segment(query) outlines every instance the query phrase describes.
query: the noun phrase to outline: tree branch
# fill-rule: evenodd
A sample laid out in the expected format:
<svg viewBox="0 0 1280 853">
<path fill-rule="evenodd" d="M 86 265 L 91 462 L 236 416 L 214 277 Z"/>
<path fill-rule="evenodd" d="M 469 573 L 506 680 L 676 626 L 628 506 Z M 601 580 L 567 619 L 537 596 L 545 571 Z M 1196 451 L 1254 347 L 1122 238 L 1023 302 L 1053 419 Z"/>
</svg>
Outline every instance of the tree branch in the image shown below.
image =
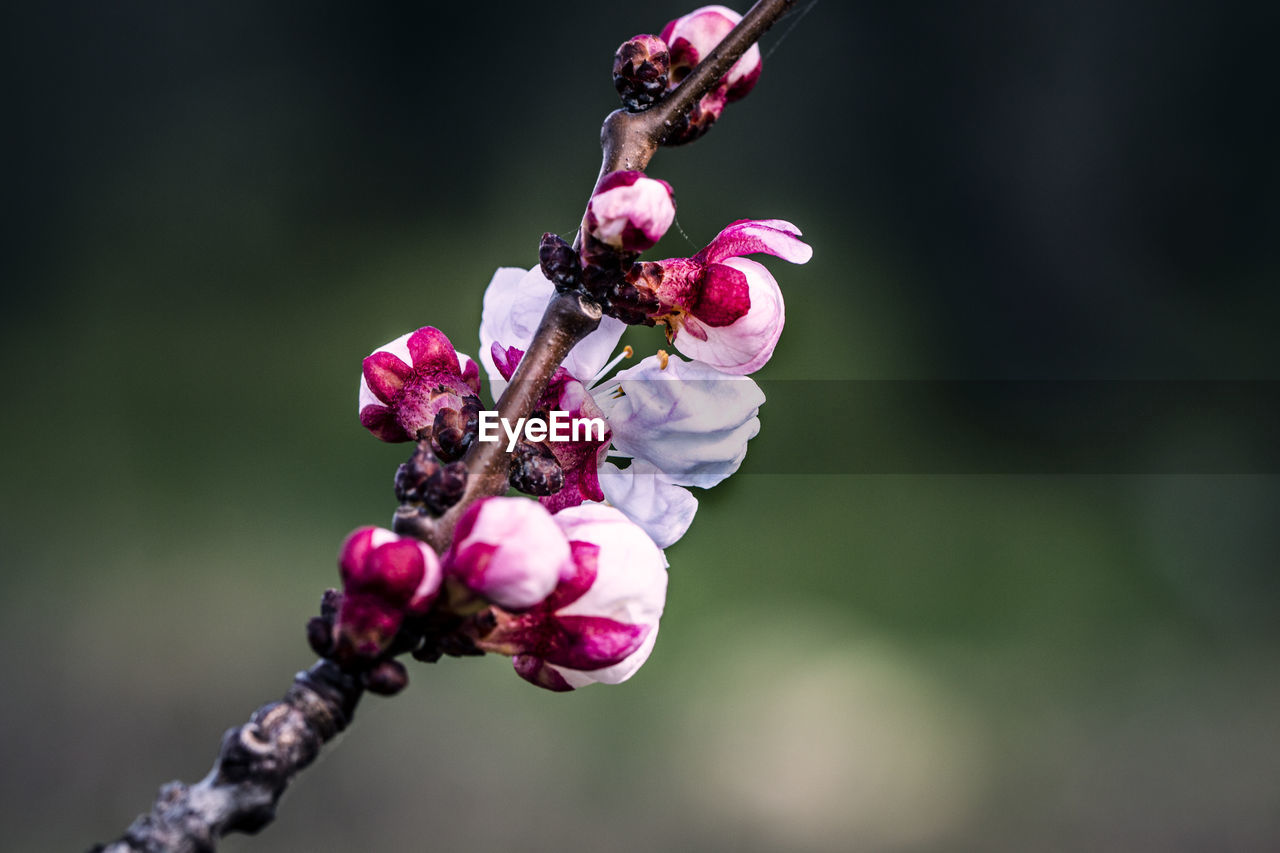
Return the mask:
<svg viewBox="0 0 1280 853">
<path fill-rule="evenodd" d="M 261 706 L 245 725 L 226 731 L 212 771 L 192 787 L 176 781 L 163 785 L 150 812 L 139 816 L 118 841 L 94 847 L 92 853 L 212 853 L 218 838 L 232 831 L 254 833 L 274 820 L 276 803 L 292 778 L 315 759 L 322 746 L 348 726 L 363 690 L 359 677 L 341 672 L 335 663 L 323 659 L 298 675 L 282 701 Z"/>
<path fill-rule="evenodd" d="M 219 755 L 209 775 L 191 787 L 175 781 L 162 787 L 150 812 L 139 816 L 119 840 L 92 848 L 96 853 L 213 853 L 218 838 L 233 831 L 255 833 L 274 819 L 276 802 L 295 775 L 314 761 L 322 746 L 347 727 L 364 690 L 360 674 L 344 672 L 332 661 L 322 660 L 298 675 L 282 701 L 261 706 L 246 724 L 225 733 Z M 725 73 L 760 36 L 793 5 L 794 0 L 759 0 L 716 48 L 672 92 L 644 112 L 615 111 L 606 118 L 601 131 L 602 175 L 621 169 L 644 170 L 675 121 L 716 86 Z M 551 299 L 529 348 L 496 406 L 501 417 L 513 423 L 531 413 L 560 364 L 572 348 L 601 323 L 601 307 L 583 293 L 561 293 Z M 422 517 L 414 507 L 400 507 L 392 521 L 395 532 L 420 538 L 440 553 L 450 545 L 458 518 L 475 500 L 507 492 L 509 459 L 499 443 L 473 442 L 464 459 L 469 474 L 463 498 L 438 518 Z M 395 650 L 410 651 L 416 641 Z"/>
</svg>

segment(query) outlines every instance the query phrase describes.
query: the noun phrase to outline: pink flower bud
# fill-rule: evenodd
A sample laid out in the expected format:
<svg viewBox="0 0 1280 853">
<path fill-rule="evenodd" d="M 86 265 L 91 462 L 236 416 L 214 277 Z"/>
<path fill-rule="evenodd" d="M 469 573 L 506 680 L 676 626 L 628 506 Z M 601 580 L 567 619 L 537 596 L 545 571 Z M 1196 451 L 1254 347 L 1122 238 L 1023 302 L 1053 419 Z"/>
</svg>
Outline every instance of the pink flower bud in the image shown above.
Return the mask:
<svg viewBox="0 0 1280 853">
<path fill-rule="evenodd" d="M 377 437 L 388 442 L 415 440 L 421 430 L 432 428 L 438 413 L 444 409 L 462 409 L 465 398 L 479 394 L 479 367 L 470 359 L 457 353 L 446 336 L 435 328 L 425 327 L 396 339 L 376 350 L 363 360 L 358 406 L 361 423 Z"/>
<path fill-rule="evenodd" d="M 586 232 L 591 238 L 620 252 L 638 253 L 654 246 L 661 238 L 674 220 L 675 206 L 670 185 L 664 181 L 648 178 L 641 171 L 617 171 L 604 176 L 588 204 L 586 220 Z"/>
<path fill-rule="evenodd" d="M 707 5 L 667 23 L 660 35 L 670 50 L 670 84 L 673 88 L 707 56 L 742 19 L 742 15 L 722 5 Z M 762 68 L 762 60 L 759 46 L 754 43 L 730 69 L 721 82 L 726 88 L 725 97 L 730 103 L 747 95 L 759 78 Z"/>
<path fill-rule="evenodd" d="M 373 526 L 355 530 L 344 543 L 339 559 L 344 591 L 336 626 L 338 654 L 350 657 L 373 658 L 386 649 L 399 630 L 406 615 L 426 613 L 435 598 L 441 582 L 442 574 L 438 557 L 428 546 L 414 539 L 403 538 L 390 531 Z"/>
<path fill-rule="evenodd" d="M 507 610 L 522 611 L 539 604 L 553 591 L 563 575 L 572 569 L 568 543 L 548 511 L 535 501 L 516 497 L 492 497 L 474 503 L 462 516 L 456 526 L 453 544 L 443 560 L 445 573 L 479 596 Z"/>
<path fill-rule="evenodd" d="M 488 650 L 513 655 L 513 666 L 521 677 L 539 686 L 559 692 L 597 682 L 615 684 L 627 680 L 647 659 L 654 645 L 666 595 L 667 579 L 662 553 L 642 530 L 615 508 L 596 504 L 585 504 L 558 512 L 554 520 L 572 546 L 571 571 L 544 602 L 525 614 L 513 615 L 497 611 L 498 626 L 477 644 Z"/>
</svg>

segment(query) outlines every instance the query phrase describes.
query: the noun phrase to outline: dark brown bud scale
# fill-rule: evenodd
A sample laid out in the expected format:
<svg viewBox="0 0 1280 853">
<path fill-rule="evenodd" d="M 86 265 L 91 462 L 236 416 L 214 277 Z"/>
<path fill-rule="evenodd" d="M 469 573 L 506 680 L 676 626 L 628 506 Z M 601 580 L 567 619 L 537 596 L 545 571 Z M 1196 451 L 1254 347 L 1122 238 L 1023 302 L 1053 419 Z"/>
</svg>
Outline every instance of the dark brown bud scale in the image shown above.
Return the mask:
<svg viewBox="0 0 1280 853">
<path fill-rule="evenodd" d="M 579 286 L 582 274 L 582 267 L 577 253 L 570 244 L 554 233 L 545 233 L 542 238 L 539 249 L 539 260 L 544 277 L 553 282 L 558 292 L 568 292 Z"/>
<path fill-rule="evenodd" d="M 563 487 L 564 477 L 562 469 L 548 447 L 541 443 L 534 444 L 522 441 L 518 443 L 512 455 L 509 480 L 511 486 L 524 493 L 539 496 L 548 496 L 556 493 Z"/>
<path fill-rule="evenodd" d="M 404 666 L 395 660 L 382 660 L 375 667 L 361 674 L 361 680 L 368 691 L 377 695 L 392 696 L 403 690 L 408 685 L 408 674 Z"/>
</svg>

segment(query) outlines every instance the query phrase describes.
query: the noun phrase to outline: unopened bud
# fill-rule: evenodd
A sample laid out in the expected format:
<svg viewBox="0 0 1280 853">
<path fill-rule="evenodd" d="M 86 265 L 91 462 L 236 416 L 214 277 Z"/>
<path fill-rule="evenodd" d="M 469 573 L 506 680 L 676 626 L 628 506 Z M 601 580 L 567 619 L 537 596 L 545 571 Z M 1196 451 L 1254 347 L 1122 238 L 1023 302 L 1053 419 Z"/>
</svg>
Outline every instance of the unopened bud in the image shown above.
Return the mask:
<svg viewBox="0 0 1280 853">
<path fill-rule="evenodd" d="M 367 690 L 377 695 L 390 696 L 397 694 L 407 686 L 408 680 L 407 669 L 396 660 L 384 660 L 371 669 L 363 673 L 361 679 Z"/>
<path fill-rule="evenodd" d="M 616 52 L 613 68 L 614 85 L 627 108 L 632 111 L 643 110 L 660 98 L 667 87 L 670 64 L 670 56 L 666 43 L 654 35 L 637 35 L 621 45 Z"/>
<path fill-rule="evenodd" d="M 390 646 L 407 615 L 419 615 L 427 612 L 435 598 L 441 582 L 441 568 L 435 552 L 417 540 L 400 537 L 390 531 L 369 527 L 354 531 L 344 544 L 339 561 L 344 587 L 342 602 L 337 615 L 335 654 L 345 666 L 357 660 L 375 658 Z"/>
<path fill-rule="evenodd" d="M 660 36 L 670 50 L 670 87 L 675 88 L 715 48 L 742 19 L 742 15 L 722 5 L 708 5 L 666 23 Z M 762 71 L 762 58 L 758 44 L 752 44 L 733 65 L 720 81 L 728 101 L 735 101 L 745 96 L 753 88 Z"/>
<path fill-rule="evenodd" d="M 437 412 L 431 432 L 431 449 L 439 459 L 450 462 L 462 458 L 478 433 L 478 414 L 481 407 L 480 399 L 473 396 L 464 397 L 462 409 L 444 408 Z"/>
<path fill-rule="evenodd" d="M 526 442 L 519 442 L 512 456 L 509 478 L 510 486 L 524 493 L 539 496 L 548 496 L 559 492 L 564 483 L 564 476 L 561 467 L 549 448 L 542 444 L 533 444 Z"/>
<path fill-rule="evenodd" d="M 570 244 L 554 233 L 545 233 L 542 238 L 539 249 L 540 266 L 544 277 L 553 282 L 558 292 L 565 292 L 575 289 L 580 282 L 582 271 L 581 264 L 577 253 Z"/>
<path fill-rule="evenodd" d="M 322 657 L 327 657 L 333 650 L 333 626 L 330 620 L 317 616 L 310 619 L 307 624 L 306 628 L 308 644 L 315 653 Z"/>
<path fill-rule="evenodd" d="M 569 545 L 548 511 L 535 501 L 516 497 L 490 497 L 474 503 L 458 520 L 453 543 L 443 562 L 446 574 L 477 595 L 508 610 L 521 611 L 537 605 L 555 588 L 569 560 Z"/>
<path fill-rule="evenodd" d="M 671 186 L 664 181 L 649 178 L 639 171 L 616 171 L 603 177 L 588 204 L 585 226 L 587 236 L 602 244 L 622 253 L 638 253 L 654 246 L 674 221 L 675 207 Z"/>
<path fill-rule="evenodd" d="M 423 502 L 423 489 L 428 479 L 438 471 L 441 467 L 432 450 L 429 441 L 421 440 L 417 445 L 409 460 L 398 467 L 394 480 L 395 494 L 400 503 Z"/>
<path fill-rule="evenodd" d="M 460 500 L 466 488 L 468 473 L 465 463 L 461 461 L 456 461 L 442 467 L 428 479 L 423 488 L 423 501 L 427 509 L 435 515 L 440 515 Z"/>
</svg>

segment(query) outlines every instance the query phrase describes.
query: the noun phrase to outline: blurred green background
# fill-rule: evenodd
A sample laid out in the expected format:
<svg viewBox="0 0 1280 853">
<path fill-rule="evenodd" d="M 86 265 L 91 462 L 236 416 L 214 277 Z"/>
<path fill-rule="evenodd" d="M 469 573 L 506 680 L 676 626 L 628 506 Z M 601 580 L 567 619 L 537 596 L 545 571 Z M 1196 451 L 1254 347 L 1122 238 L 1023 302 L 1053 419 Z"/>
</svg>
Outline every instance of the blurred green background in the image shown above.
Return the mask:
<svg viewBox="0 0 1280 853">
<path fill-rule="evenodd" d="M 532 265 L 542 231 L 573 232 L 598 165 L 597 125 L 615 103 L 607 70 L 614 45 L 688 10 L 686 5 L 199 2 L 70 3 L 9 8 L 1 353 L 14 387 L 2 422 L 0 820 L 12 850 L 75 850 L 118 835 L 167 779 L 202 777 L 222 735 L 312 661 L 302 635 L 349 529 L 390 519 L 392 472 L 407 450 L 371 440 L 354 417 L 359 360 L 374 347 L 420 324 L 437 325 L 474 354 L 482 290 L 497 265 Z M 1280 482 L 1267 464 L 1216 475 L 1155 463 L 1154 474 L 820 473 L 822 448 L 850 440 L 837 421 L 799 429 L 794 394 L 784 410 L 761 412 L 770 457 L 703 497 L 692 531 L 671 550 L 670 602 L 654 657 L 630 683 L 560 696 L 530 688 L 499 658 L 413 666 L 408 692 L 391 701 L 368 697 L 353 727 L 287 795 L 277 822 L 258 838 L 230 837 L 224 850 L 1263 850 L 1280 848 L 1280 622 L 1276 618 Z M 787 296 L 788 329 L 761 380 L 1276 379 L 1280 210 L 1272 3 L 1011 2 L 818 5 L 767 35 L 762 82 L 697 145 L 660 152 L 649 171 L 676 186 L 680 222 L 654 256 L 688 255 L 734 218 L 788 218 L 816 247 L 809 266 L 771 265 Z M 900 424 L 903 444 L 976 434 L 960 406 L 942 405 L 924 421 Z M 1217 421 L 1187 418 L 1142 439 L 1155 457 L 1189 432 L 1216 434 Z M 997 435 L 973 452 L 999 456 Z"/>
</svg>

